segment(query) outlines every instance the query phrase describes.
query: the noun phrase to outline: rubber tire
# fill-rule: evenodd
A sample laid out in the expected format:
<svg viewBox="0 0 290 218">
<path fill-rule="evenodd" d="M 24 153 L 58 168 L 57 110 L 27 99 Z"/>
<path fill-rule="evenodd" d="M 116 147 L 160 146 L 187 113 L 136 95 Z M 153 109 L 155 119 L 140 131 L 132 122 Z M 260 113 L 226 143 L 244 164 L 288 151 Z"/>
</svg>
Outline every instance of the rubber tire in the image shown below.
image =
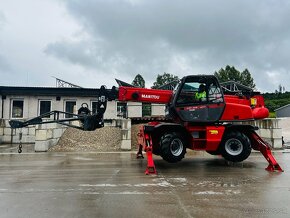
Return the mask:
<svg viewBox="0 0 290 218">
<path fill-rule="evenodd" d="M 238 131 L 232 131 L 228 133 L 227 133 L 223 139 L 220 146 L 221 151 L 221 155 L 227 160 L 233 162 L 239 162 L 243 161 L 248 158 L 251 153 L 251 144 L 249 138 L 244 134 Z M 241 144 L 239 145 L 242 145 L 242 150 L 239 154 L 235 155 L 228 153 L 228 152 L 225 147 L 228 142 L 229 144 L 230 140 L 238 140 Z"/>
<path fill-rule="evenodd" d="M 186 152 L 186 145 L 185 141 L 181 135 L 177 133 L 173 132 L 173 133 L 163 135 L 160 140 L 161 153 L 160 154 L 162 158 L 166 161 L 171 163 L 175 163 L 180 161 L 183 159 Z M 172 153 L 172 148 L 171 150 L 172 142 L 175 140 L 177 140 L 182 143 L 182 150 L 176 154 Z"/>
</svg>

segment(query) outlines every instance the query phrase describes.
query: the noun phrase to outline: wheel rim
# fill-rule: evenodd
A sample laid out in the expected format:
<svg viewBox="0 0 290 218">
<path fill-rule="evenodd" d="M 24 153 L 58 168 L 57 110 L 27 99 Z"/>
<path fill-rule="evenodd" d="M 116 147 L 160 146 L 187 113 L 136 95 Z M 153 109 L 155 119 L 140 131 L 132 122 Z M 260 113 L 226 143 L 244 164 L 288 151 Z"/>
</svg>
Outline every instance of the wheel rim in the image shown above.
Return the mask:
<svg viewBox="0 0 290 218">
<path fill-rule="evenodd" d="M 170 152 L 171 150 L 172 155 L 177 156 L 178 156 L 182 153 L 183 149 L 183 144 L 180 139 L 174 139 L 171 143 L 170 148 Z"/>
<path fill-rule="evenodd" d="M 243 145 L 241 141 L 237 139 L 229 139 L 225 144 L 225 149 L 228 154 L 235 156 L 241 154 L 243 150 Z"/>
</svg>

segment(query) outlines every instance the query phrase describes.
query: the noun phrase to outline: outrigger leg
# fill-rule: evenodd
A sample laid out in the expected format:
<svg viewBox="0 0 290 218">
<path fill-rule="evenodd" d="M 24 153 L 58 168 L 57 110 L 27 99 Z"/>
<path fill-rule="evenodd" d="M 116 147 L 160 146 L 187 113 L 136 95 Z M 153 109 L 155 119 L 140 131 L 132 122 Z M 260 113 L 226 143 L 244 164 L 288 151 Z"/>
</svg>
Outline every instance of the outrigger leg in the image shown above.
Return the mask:
<svg viewBox="0 0 290 218">
<path fill-rule="evenodd" d="M 146 145 L 144 150 L 145 150 L 147 157 L 147 167 L 145 171 L 146 176 L 147 175 L 152 174 L 157 174 L 157 173 L 154 162 L 153 158 L 153 154 L 152 149 L 153 151 L 152 144 L 152 139 L 150 134 L 146 133 L 145 134 L 145 139 Z"/>
<path fill-rule="evenodd" d="M 282 168 L 280 166 L 277 162 L 272 153 L 270 147 L 270 145 L 260 137 L 257 133 L 253 131 L 251 134 L 251 140 L 253 149 L 256 150 L 260 151 L 268 162 L 269 164 L 267 168 L 264 169 L 268 171 L 275 172 L 273 171 L 283 172 Z"/>
</svg>

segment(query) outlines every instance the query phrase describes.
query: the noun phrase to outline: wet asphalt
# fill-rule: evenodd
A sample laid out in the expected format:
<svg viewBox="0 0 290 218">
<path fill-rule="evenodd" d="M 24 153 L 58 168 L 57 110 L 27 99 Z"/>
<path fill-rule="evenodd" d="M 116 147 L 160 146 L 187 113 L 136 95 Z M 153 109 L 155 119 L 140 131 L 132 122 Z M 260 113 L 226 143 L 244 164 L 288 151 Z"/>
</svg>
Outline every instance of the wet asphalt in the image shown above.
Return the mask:
<svg viewBox="0 0 290 218">
<path fill-rule="evenodd" d="M 158 175 L 145 175 L 146 159 L 141 160 L 135 158 L 135 154 L 131 152 L 115 153 L 57 153 L 53 152 L 41 153 L 26 152 L 21 154 L 4 152 L 0 154 L 0 218 L 31 217 L 66 217 L 70 218 L 79 217 L 197 217 L 290 217 L 290 153 L 276 152 L 275 157 L 286 172 L 280 173 L 270 173 L 264 170 L 267 165 L 266 160 L 258 153 L 253 153 L 244 163 L 234 164 L 227 163 L 220 157 L 211 156 L 206 154 L 189 152 L 185 159 L 176 164 L 170 164 L 164 161 L 160 157 L 154 156 Z"/>
</svg>

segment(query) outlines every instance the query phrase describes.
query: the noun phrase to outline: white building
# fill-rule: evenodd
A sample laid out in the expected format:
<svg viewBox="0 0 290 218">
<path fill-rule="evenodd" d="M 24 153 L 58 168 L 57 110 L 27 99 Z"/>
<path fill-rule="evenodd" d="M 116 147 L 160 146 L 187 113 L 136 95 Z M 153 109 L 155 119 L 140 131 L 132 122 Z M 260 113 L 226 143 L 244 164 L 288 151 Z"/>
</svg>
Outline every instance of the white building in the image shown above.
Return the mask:
<svg viewBox="0 0 290 218">
<path fill-rule="evenodd" d="M 9 133 L 8 127 L 9 129 L 8 121 L 13 119 L 24 120 L 36 117 L 44 113 L 55 110 L 72 113 L 76 113 L 83 103 L 87 103 L 89 107 L 94 113 L 96 110 L 96 106 L 99 93 L 99 89 L 83 88 L 73 88 L 63 87 L 59 88 L 51 87 L 18 87 L 0 86 L 0 137 L 5 135 L 4 132 Z M 164 114 L 165 106 L 164 105 L 135 102 L 119 102 L 115 100 L 112 100 L 107 102 L 107 109 L 104 118 L 105 120 L 120 119 L 120 117 L 129 118 L 139 118 L 149 116 L 163 116 Z M 3 143 L 7 143 L 9 138 L 7 135 L 6 140 L 2 140 Z"/>
<path fill-rule="evenodd" d="M 46 112 L 54 110 L 65 111 L 65 112 L 76 113 L 83 103 L 88 104 L 90 109 L 94 112 L 96 111 L 97 97 L 98 97 L 99 89 L 80 88 L 61 88 L 39 87 L 16 87 L 0 86 L 0 95 L 1 99 L 0 104 L 0 119 L 24 119 L 36 117 Z M 115 100 L 108 101 L 107 110 L 105 114 L 105 119 L 115 119 L 121 116 L 131 118 L 147 116 L 157 116 L 164 115 L 164 105 L 154 104 L 149 104 L 137 102 L 119 102 Z"/>
</svg>

